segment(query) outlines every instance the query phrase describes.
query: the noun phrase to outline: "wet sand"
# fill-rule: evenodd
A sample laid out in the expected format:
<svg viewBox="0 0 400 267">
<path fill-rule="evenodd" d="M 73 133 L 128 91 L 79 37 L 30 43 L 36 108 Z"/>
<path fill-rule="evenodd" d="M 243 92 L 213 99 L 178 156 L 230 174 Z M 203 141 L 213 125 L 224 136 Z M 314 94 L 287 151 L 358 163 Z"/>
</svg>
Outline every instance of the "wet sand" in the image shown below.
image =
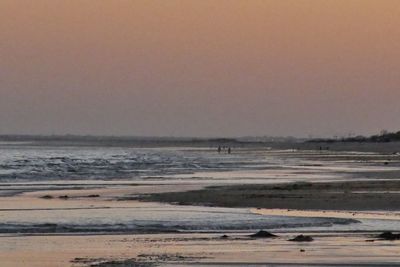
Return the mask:
<svg viewBox="0 0 400 267">
<path fill-rule="evenodd" d="M 283 184 L 265 185 L 250 185 L 216 186 L 194 191 L 162 193 L 143 196 L 142 200 L 175 203 L 182 205 L 200 205 L 230 207 L 248 207 L 278 209 L 321 210 L 361 210 L 372 211 L 376 210 L 389 211 L 398 211 L 400 208 L 400 181 L 397 180 L 383 181 L 361 181 L 318 183 L 304 182 Z"/>
<path fill-rule="evenodd" d="M 400 264 L 398 241 L 386 241 L 377 239 L 378 231 L 358 232 L 350 231 L 346 232 L 308 231 L 297 232 L 286 229 L 278 229 L 273 232 L 279 237 L 271 239 L 256 239 L 248 237 L 253 231 L 241 232 L 227 232 L 228 238 L 221 238 L 222 233 L 202 233 L 116 234 L 109 233 L 95 234 L 0 234 L 0 258 L 5 266 L 31 266 L 35 267 L 66 266 L 145 266 L 252 266 L 261 266 L 266 264 L 282 266 L 304 265 L 327 266 L 391 266 Z M 168 194 L 178 190 L 177 186 L 136 186 L 131 188 L 121 188 L 77 190 L 29 192 L 11 197 L 0 198 L 1 207 L 18 210 L 23 213 L 23 209 L 30 207 L 34 209 L 49 208 L 53 209 L 82 208 L 82 212 L 90 212 L 89 208 L 117 208 L 138 205 L 143 208 L 158 205 L 152 202 L 144 203 L 129 200 L 115 201 L 120 195 L 164 193 Z M 352 214 L 325 213 L 316 211 L 312 215 L 299 211 L 251 209 L 250 212 L 269 215 L 319 217 L 352 217 Z M 314 242 L 300 243 L 287 241 L 299 234 L 308 234 L 314 237 Z M 379 216 L 369 214 L 366 218 L 388 219 L 399 220 L 395 216 L 391 218 L 386 214 Z M 63 194 L 68 194 L 68 201 L 57 197 Z M 183 190 L 200 189 L 188 186 L 179 189 Z M 41 198 L 44 194 L 54 196 L 50 199 Z M 91 198 L 86 196 L 99 193 L 99 197 Z M 355 219 L 364 218 L 360 213 Z"/>
<path fill-rule="evenodd" d="M 0 251 L 1 265 L 10 267 L 23 266 L 41 267 L 64 266 L 92 266 L 97 263 L 108 262 L 144 263 L 162 266 L 169 264 L 181 266 L 204 265 L 218 266 L 223 265 L 240 266 L 274 264 L 281 265 L 294 263 L 299 264 L 314 264 L 322 266 L 334 265 L 353 266 L 361 265 L 370 266 L 396 265 L 400 263 L 399 253 L 400 247 L 392 241 L 385 241 L 365 242 L 371 238 L 371 234 L 350 234 L 345 236 L 338 234 L 320 235 L 313 233 L 315 241 L 310 243 L 299 243 L 287 241 L 297 233 L 285 234 L 277 233 L 280 237 L 273 239 L 252 239 L 244 234 L 230 234 L 229 239 L 221 239 L 219 235 L 213 234 L 170 234 L 78 236 L 33 236 L 27 237 L 15 236 L 9 237 L 5 236 L 1 237 Z M 119 265 L 115 264 L 110 266 L 136 266 L 134 265 Z"/>
</svg>

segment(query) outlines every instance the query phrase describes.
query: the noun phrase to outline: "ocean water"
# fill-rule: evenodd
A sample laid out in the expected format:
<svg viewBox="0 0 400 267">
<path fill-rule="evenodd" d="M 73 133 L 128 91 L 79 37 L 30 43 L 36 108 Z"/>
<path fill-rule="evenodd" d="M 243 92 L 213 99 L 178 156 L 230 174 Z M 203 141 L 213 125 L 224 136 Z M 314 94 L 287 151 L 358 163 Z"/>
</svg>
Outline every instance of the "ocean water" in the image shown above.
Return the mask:
<svg viewBox="0 0 400 267">
<path fill-rule="evenodd" d="M 174 181 L 201 183 L 205 184 L 210 183 L 228 184 L 237 183 L 269 183 L 303 181 L 334 180 L 343 178 L 343 174 L 337 175 L 334 165 L 321 168 L 316 161 L 311 162 L 315 166 L 307 166 L 309 161 L 285 156 L 291 151 L 275 151 L 270 153 L 268 148 L 262 146 L 256 149 L 242 148 L 233 148 L 233 154 L 219 153 L 215 147 L 192 148 L 188 147 L 156 147 L 150 148 L 128 147 L 76 146 L 55 146 L 6 143 L 2 142 L 0 146 L 0 185 L 15 183 L 43 182 L 60 183 L 66 182 L 71 184 L 75 181 L 110 181 L 149 182 L 164 183 Z"/>
<path fill-rule="evenodd" d="M 254 153 L 218 154 L 214 148 L 197 149 L 183 148 L 134 148 L 112 147 L 36 146 L 1 143 L 0 148 L 0 182 L 60 180 L 113 180 L 117 179 L 134 180 L 149 177 L 164 176 L 176 174 L 187 174 L 206 171 L 229 171 L 242 169 L 246 170 L 259 169 L 268 164 L 267 160 Z"/>
</svg>

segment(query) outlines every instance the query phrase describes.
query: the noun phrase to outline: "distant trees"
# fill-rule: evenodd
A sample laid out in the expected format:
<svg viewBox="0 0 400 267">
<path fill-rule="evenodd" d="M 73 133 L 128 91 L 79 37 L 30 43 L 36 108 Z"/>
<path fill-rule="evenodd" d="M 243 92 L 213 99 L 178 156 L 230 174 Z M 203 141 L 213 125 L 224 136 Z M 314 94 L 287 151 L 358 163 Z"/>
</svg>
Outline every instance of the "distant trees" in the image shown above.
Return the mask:
<svg viewBox="0 0 400 267">
<path fill-rule="evenodd" d="M 323 139 L 312 139 L 308 142 L 327 142 L 331 143 L 336 142 L 393 142 L 400 141 L 400 131 L 396 132 L 388 132 L 387 130 L 383 130 L 379 133 L 381 134 L 374 135 L 367 137 L 360 135 L 352 137 L 337 139 L 338 138 L 331 139 L 333 138 Z"/>
<path fill-rule="evenodd" d="M 400 131 L 396 132 L 392 132 L 392 133 L 385 130 L 384 130 L 378 135 L 374 135 L 369 138 L 371 142 L 385 142 L 400 141 Z"/>
</svg>

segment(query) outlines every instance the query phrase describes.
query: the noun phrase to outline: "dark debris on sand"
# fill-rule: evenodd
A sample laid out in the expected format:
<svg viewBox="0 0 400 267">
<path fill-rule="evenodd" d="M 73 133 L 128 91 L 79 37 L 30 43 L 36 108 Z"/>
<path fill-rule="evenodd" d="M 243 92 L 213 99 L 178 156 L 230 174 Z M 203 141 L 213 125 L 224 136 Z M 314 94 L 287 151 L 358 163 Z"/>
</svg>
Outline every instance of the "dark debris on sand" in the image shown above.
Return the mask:
<svg viewBox="0 0 400 267">
<path fill-rule="evenodd" d="M 261 231 L 258 232 L 254 234 L 250 235 L 250 237 L 255 238 L 273 238 L 277 237 L 277 236 L 269 232 L 261 230 Z"/>
<path fill-rule="evenodd" d="M 387 240 L 400 240 L 400 234 L 394 234 L 391 232 L 385 232 L 381 234 L 376 237 L 382 239 Z"/>
<path fill-rule="evenodd" d="M 165 262 L 181 262 L 185 261 L 185 262 L 189 261 L 193 261 L 201 259 L 203 259 L 206 257 L 201 257 L 195 256 L 197 257 L 192 256 L 177 254 L 169 254 L 165 253 L 167 254 L 141 254 L 136 258 L 142 262 L 160 263 Z"/>
<path fill-rule="evenodd" d="M 120 261 L 112 261 L 95 264 L 91 264 L 90 267 L 150 267 L 157 266 L 153 263 L 148 263 L 138 262 L 134 260 L 122 260 Z"/>
<path fill-rule="evenodd" d="M 298 242 L 311 242 L 315 240 L 310 236 L 299 235 L 294 238 L 289 240 L 289 241 Z"/>
<path fill-rule="evenodd" d="M 155 263 L 139 262 L 135 259 L 115 260 L 100 259 L 84 258 L 76 258 L 70 262 L 75 263 L 84 264 L 85 266 L 96 267 L 150 267 L 157 266 Z"/>
<path fill-rule="evenodd" d="M 90 195 L 86 196 L 89 198 L 97 198 L 101 196 L 97 194 L 92 194 Z"/>
<path fill-rule="evenodd" d="M 205 258 L 206 257 L 200 257 L 186 256 L 179 254 L 139 254 L 136 258 L 126 259 L 122 259 L 90 258 L 76 258 L 70 262 L 73 263 L 84 264 L 85 266 L 96 267 L 150 267 L 157 266 L 163 263 L 172 263 L 188 262 Z"/>
</svg>

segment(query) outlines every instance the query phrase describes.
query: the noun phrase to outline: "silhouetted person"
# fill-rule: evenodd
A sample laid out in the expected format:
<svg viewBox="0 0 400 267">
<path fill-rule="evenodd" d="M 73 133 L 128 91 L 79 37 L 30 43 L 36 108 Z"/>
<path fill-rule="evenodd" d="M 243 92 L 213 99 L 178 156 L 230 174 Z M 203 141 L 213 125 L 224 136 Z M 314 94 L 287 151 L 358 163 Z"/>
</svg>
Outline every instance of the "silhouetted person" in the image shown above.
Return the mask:
<svg viewBox="0 0 400 267">
<path fill-rule="evenodd" d="M 221 153 L 221 146 L 219 146 L 218 149 L 218 153 Z"/>
<path fill-rule="evenodd" d="M 228 150 L 228 154 L 231 154 L 231 147 L 229 147 Z"/>
</svg>

